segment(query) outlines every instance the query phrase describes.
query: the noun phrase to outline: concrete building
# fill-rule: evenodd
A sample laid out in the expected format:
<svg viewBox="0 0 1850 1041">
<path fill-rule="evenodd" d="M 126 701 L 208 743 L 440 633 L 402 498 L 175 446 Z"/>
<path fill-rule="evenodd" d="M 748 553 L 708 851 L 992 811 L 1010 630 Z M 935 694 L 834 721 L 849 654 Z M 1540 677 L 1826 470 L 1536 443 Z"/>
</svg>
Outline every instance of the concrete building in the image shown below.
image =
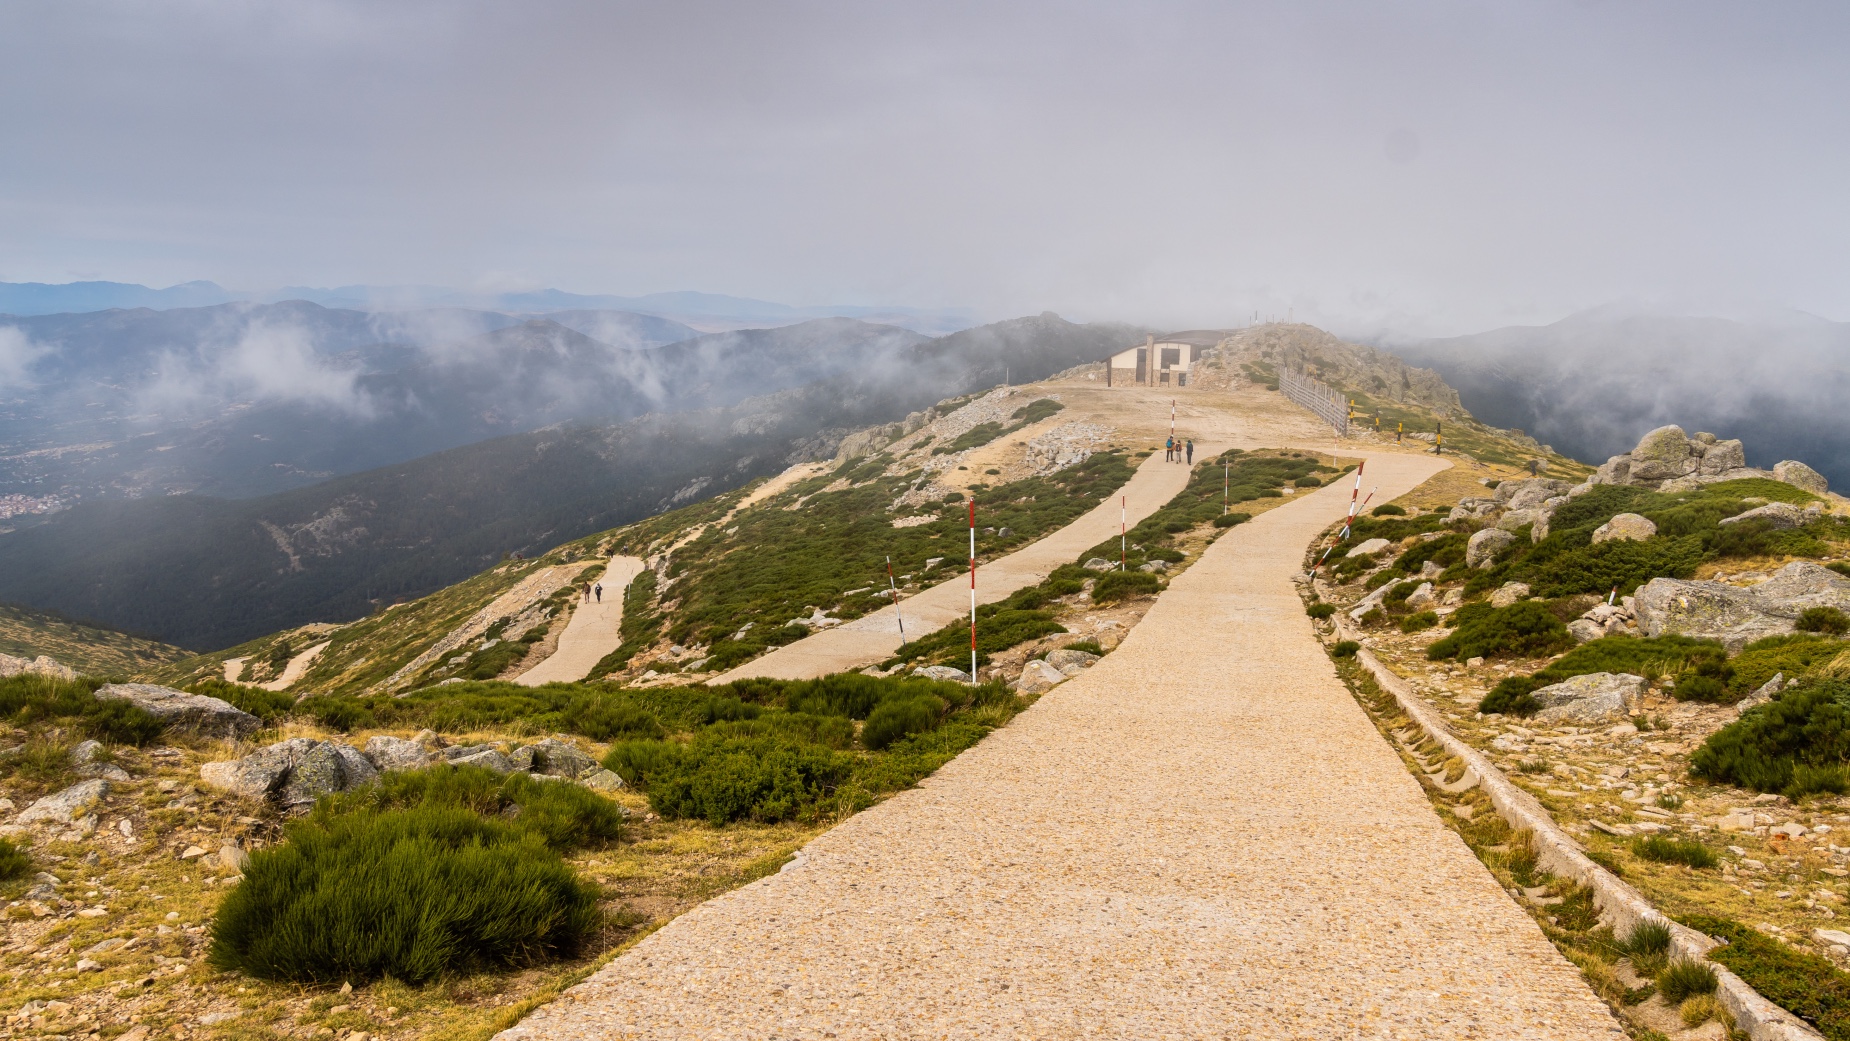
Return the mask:
<svg viewBox="0 0 1850 1041">
<path fill-rule="evenodd" d="M 1180 333 L 1160 339 L 1152 335 L 1148 337 L 1145 344 L 1129 348 L 1114 355 L 1106 361 L 1106 377 L 1108 385 L 1185 386 L 1194 365 L 1208 348 L 1215 346 L 1225 334 L 1214 332 L 1200 334 Z"/>
</svg>

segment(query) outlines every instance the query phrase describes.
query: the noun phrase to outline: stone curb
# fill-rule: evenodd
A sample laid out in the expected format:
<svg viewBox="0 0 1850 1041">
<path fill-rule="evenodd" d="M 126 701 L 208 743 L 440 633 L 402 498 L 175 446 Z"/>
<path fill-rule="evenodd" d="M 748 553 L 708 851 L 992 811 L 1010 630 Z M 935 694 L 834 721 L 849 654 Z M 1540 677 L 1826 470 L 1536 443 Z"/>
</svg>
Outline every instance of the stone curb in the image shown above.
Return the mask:
<svg viewBox="0 0 1850 1041">
<path fill-rule="evenodd" d="M 1356 658 L 1428 736 L 1466 764 L 1497 810 L 1514 829 L 1531 831 L 1540 865 L 1557 876 L 1569 878 L 1592 889 L 1595 902 L 1618 935 L 1625 935 L 1641 921 L 1664 923 L 1672 933 L 1672 956 L 1706 962 L 1718 978 L 1717 998 L 1753 1041 L 1822 1041 L 1823 1034 L 1771 1002 L 1723 966 L 1706 960 L 1706 952 L 1719 945 L 1712 938 L 1672 921 L 1656 910 L 1642 894 L 1587 857 L 1578 843 L 1558 826 L 1549 812 L 1533 796 L 1515 785 L 1476 749 L 1452 734 L 1436 711 L 1419 699 L 1407 682 L 1383 664 L 1364 645 Z M 1361 635 L 1338 622 L 1339 638 L 1361 641 Z"/>
</svg>

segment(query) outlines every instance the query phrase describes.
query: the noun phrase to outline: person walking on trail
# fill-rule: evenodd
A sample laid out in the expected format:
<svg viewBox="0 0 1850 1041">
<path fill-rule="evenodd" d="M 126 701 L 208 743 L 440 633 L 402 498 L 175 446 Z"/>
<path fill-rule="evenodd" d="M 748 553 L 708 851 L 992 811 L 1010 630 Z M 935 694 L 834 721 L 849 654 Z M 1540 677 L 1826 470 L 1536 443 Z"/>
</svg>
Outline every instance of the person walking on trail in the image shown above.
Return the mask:
<svg viewBox="0 0 1850 1041">
<path fill-rule="evenodd" d="M 1187 463 L 1192 466 L 1192 457 L 1194 446 L 1191 438 L 1186 441 L 1186 449 Z"/>
<path fill-rule="evenodd" d="M 1174 438 L 1172 437 L 1166 440 L 1165 449 L 1165 461 L 1172 461 L 1174 453 Z"/>
<path fill-rule="evenodd" d="M 593 591 L 596 597 L 596 601 L 601 604 L 601 599 L 602 587 L 600 582 L 594 586 Z"/>
<path fill-rule="evenodd" d="M 592 583 L 587 582 L 583 589 L 583 602 L 591 602 L 592 598 Z"/>
</svg>

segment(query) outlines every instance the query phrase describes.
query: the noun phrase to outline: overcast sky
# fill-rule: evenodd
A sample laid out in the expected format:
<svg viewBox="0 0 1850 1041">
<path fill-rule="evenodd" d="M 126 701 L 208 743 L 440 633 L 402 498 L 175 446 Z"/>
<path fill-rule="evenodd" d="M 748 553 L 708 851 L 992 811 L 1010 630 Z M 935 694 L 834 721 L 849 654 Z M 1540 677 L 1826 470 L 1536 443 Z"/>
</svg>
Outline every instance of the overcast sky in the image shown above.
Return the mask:
<svg viewBox="0 0 1850 1041">
<path fill-rule="evenodd" d="M 1345 326 L 1448 333 L 1543 320 L 1620 298 L 1665 300 L 1695 311 L 1765 302 L 1850 320 L 1850 5 L 1835 3 L 952 3 L 468 3 L 7 0 L 0 24 L 0 281 L 216 281 L 231 287 L 409 283 L 627 294 L 690 288 L 804 304 L 893 303 L 1183 324 L 1231 324 L 1256 310 Z"/>
</svg>

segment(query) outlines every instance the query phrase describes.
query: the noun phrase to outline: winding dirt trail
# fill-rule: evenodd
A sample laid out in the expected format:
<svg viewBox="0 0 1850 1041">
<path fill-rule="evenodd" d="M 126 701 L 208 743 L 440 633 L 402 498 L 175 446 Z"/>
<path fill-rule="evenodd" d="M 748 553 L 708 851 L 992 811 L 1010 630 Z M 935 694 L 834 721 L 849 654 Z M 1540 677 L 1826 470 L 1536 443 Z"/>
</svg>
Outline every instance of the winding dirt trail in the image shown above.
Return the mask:
<svg viewBox="0 0 1850 1041">
<path fill-rule="evenodd" d="M 968 616 L 969 602 L 968 556 L 966 542 L 948 544 L 944 570 L 953 576 L 893 605 L 781 647 L 707 682 L 722 683 L 750 677 L 804 679 L 866 667 L 890 656 L 899 649 L 901 616 L 908 637 L 915 639 Z M 1017 551 L 977 567 L 978 603 L 999 602 L 1019 589 L 1039 583 L 1056 568 L 1120 531 L 1122 513 L 1133 526 L 1165 504 L 1188 485 L 1189 466 L 1168 462 L 1158 452 L 1144 461 L 1126 484 L 1082 517 Z M 1221 448 L 1197 444 L 1197 456 L 1212 457 Z"/>
<path fill-rule="evenodd" d="M 512 681 L 517 684 L 531 687 L 551 682 L 576 682 L 584 679 L 598 662 L 622 643 L 620 631 L 624 590 L 645 566 L 642 558 L 617 554 L 611 558 L 602 577 L 597 580 L 603 587 L 603 599 L 578 603 L 552 655 Z"/>
<path fill-rule="evenodd" d="M 1624 1037 L 1603 1003 L 1434 812 L 1420 788 L 1347 691 L 1315 637 L 1292 582 L 1308 542 L 1343 511 L 1349 490 L 1340 484 L 1301 497 L 1227 533 L 1171 585 L 1120 648 L 923 782 L 818 837 L 783 871 L 690 910 L 501 1037 L 506 1041 L 608 1038 L 1604 1038 Z M 1385 454 L 1371 458 L 1367 476 L 1387 501 L 1446 465 L 1431 457 Z"/>
</svg>

